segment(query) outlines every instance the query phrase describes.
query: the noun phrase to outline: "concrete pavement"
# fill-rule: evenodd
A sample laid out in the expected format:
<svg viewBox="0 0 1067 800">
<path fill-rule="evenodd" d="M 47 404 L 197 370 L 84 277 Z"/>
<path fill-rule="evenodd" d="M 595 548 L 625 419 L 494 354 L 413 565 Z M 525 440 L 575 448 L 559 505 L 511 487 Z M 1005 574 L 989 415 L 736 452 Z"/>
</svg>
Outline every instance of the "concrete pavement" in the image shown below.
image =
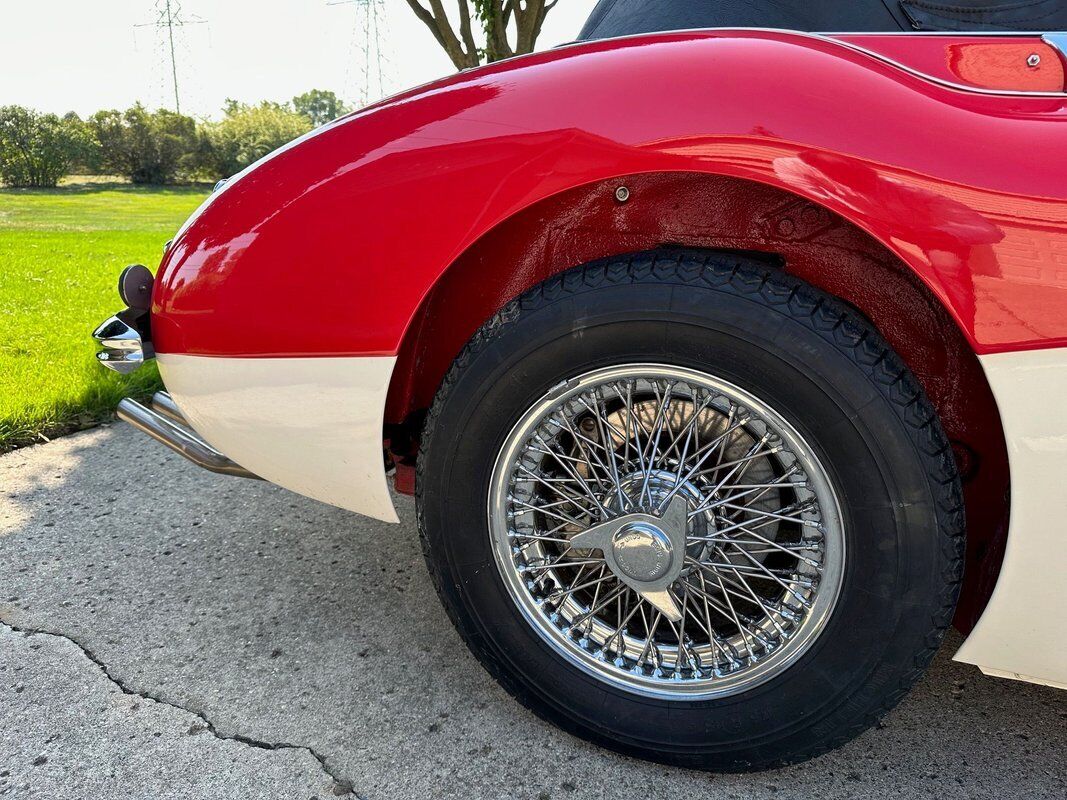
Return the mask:
<svg viewBox="0 0 1067 800">
<path fill-rule="evenodd" d="M 398 498 L 401 526 L 384 525 L 292 495 L 274 486 L 204 473 L 123 425 L 83 433 L 0 457 L 0 795 L 21 798 L 333 798 L 617 798 L 624 795 L 717 798 L 993 797 L 1062 798 L 1067 790 L 1067 692 L 982 677 L 976 669 L 949 661 L 955 636 L 920 685 L 885 721 L 844 748 L 803 765 L 754 775 L 711 775 L 653 765 L 611 754 L 558 731 L 510 700 L 469 655 L 438 604 L 420 556 L 410 498 Z"/>
</svg>

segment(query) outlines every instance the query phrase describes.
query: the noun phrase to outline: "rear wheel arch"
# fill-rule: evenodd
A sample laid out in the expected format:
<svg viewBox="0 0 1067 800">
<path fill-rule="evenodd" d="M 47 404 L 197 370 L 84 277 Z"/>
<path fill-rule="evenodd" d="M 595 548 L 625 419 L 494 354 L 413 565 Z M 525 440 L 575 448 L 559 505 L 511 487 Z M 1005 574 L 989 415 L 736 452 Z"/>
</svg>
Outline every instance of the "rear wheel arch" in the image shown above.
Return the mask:
<svg viewBox="0 0 1067 800">
<path fill-rule="evenodd" d="M 1006 447 L 996 404 L 977 357 L 945 306 L 900 258 L 851 221 L 807 199 L 758 182 L 696 173 L 659 173 L 625 177 L 579 187 L 538 202 L 493 228 L 451 264 L 434 285 L 415 314 L 400 347 L 386 407 L 387 437 L 393 439 L 398 458 L 411 458 L 419 424 L 453 359 L 478 328 L 507 302 L 555 274 L 589 261 L 671 245 L 715 251 L 738 251 L 765 260 L 845 302 L 870 320 L 921 382 L 952 442 L 964 481 L 968 523 L 967 574 L 955 623 L 966 632 L 976 623 L 997 579 L 1006 534 L 1009 481 Z"/>
</svg>

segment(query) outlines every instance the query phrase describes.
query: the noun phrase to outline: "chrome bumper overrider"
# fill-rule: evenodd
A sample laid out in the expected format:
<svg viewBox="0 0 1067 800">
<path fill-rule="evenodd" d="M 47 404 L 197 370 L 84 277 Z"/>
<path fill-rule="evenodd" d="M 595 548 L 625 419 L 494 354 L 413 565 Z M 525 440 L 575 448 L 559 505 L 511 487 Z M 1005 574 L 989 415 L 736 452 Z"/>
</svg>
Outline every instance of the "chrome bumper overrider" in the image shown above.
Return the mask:
<svg viewBox="0 0 1067 800">
<path fill-rule="evenodd" d="M 123 399 L 118 406 L 117 416 L 204 469 L 221 474 L 255 479 L 259 478 L 210 446 L 191 429 L 170 395 L 165 392 L 157 392 L 152 399 L 152 406 L 148 407 L 130 398 Z"/>
<path fill-rule="evenodd" d="M 142 365 L 146 360 L 155 357 L 149 334 L 149 314 L 154 279 L 150 271 L 141 264 L 132 264 L 123 269 L 118 282 L 118 293 L 126 308 L 97 327 L 92 336 L 100 349 L 95 358 L 104 366 L 122 374 L 128 374 Z"/>
<path fill-rule="evenodd" d="M 99 363 L 108 368 L 122 374 L 128 374 L 142 365 L 146 360 L 155 357 L 151 343 L 143 341 L 140 333 L 133 324 L 132 309 L 128 309 L 108 319 L 95 329 L 92 335 L 99 348 L 96 357 Z"/>
</svg>

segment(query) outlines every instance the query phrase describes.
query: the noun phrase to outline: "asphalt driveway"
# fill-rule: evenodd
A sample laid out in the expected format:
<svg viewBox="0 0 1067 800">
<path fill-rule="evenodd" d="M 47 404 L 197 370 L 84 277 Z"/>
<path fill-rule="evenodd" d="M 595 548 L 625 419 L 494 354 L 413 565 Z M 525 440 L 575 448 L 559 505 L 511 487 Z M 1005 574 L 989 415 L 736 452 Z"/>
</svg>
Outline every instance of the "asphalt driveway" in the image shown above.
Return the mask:
<svg viewBox="0 0 1067 800">
<path fill-rule="evenodd" d="M 20 798 L 413 798 L 576 798 L 597 797 L 802 798 L 1063 798 L 1067 792 L 1067 692 L 992 679 L 947 658 L 959 639 L 950 640 L 927 677 L 883 724 L 836 752 L 797 767 L 752 775 L 711 775 L 653 765 L 611 754 L 561 733 L 514 703 L 470 657 L 440 608 L 420 558 L 411 499 L 399 498 L 400 527 L 370 521 L 265 484 L 205 474 L 124 426 L 113 425 L 0 457 L 0 795 Z"/>
</svg>

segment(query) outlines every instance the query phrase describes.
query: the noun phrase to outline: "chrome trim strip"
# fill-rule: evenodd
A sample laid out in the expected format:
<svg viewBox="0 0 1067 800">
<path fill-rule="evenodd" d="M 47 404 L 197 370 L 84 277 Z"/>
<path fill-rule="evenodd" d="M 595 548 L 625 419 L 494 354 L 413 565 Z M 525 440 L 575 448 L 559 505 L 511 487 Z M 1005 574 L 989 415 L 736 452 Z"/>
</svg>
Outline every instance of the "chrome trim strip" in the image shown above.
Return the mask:
<svg viewBox="0 0 1067 800">
<path fill-rule="evenodd" d="M 825 31 L 815 32 L 820 36 L 837 36 L 841 35 L 862 36 L 893 36 L 946 37 L 955 38 L 971 36 L 976 37 L 1028 38 L 1040 37 L 1044 35 L 1045 31 L 1019 31 L 1015 30 L 1001 31 L 994 31 L 887 31 L 883 32 L 871 31 Z"/>
<path fill-rule="evenodd" d="M 215 473 L 255 479 L 259 477 L 240 466 L 224 455 L 215 450 L 192 431 L 134 400 L 126 398 L 119 403 L 117 416 L 121 419 L 200 467 Z"/>
<path fill-rule="evenodd" d="M 1041 35 L 1043 41 L 1057 51 L 1064 60 L 1067 61 L 1067 32 L 1052 32 Z"/>
<path fill-rule="evenodd" d="M 802 38 L 829 41 L 848 49 L 868 56 L 923 80 L 952 90 L 991 96 L 1067 98 L 1067 91 L 1055 92 L 1032 92 L 1017 90 L 987 89 L 960 84 L 932 76 L 905 65 L 879 53 L 835 37 L 846 35 L 853 36 L 884 36 L 888 35 L 911 36 L 973 37 L 982 38 L 991 36 L 1025 38 L 1042 38 L 1049 44 L 1055 47 L 1067 34 L 1034 32 L 999 31 L 991 32 L 944 32 L 938 31 L 916 32 L 853 32 L 813 33 L 784 29 L 752 27 L 731 28 L 696 28 L 617 36 L 570 43 L 561 45 L 559 49 L 596 44 L 602 42 L 632 40 L 656 35 L 716 32 L 731 32 L 784 33 Z M 519 56 L 515 58 L 525 58 L 530 56 Z"/>
<path fill-rule="evenodd" d="M 970 86 L 939 78 L 920 71 L 892 59 L 879 53 L 849 42 L 832 37 L 820 36 L 816 38 L 828 39 L 848 49 L 867 55 L 895 68 L 929 82 L 952 90 L 991 96 L 1067 98 L 1067 91 L 1056 92 L 990 89 Z M 1042 35 L 1042 39 L 1051 44 L 1047 39 L 1047 35 Z M 952 35 L 939 32 L 935 32 L 939 35 Z M 978 37 L 982 34 L 972 34 Z M 965 33 L 960 35 L 969 35 Z"/>
</svg>

